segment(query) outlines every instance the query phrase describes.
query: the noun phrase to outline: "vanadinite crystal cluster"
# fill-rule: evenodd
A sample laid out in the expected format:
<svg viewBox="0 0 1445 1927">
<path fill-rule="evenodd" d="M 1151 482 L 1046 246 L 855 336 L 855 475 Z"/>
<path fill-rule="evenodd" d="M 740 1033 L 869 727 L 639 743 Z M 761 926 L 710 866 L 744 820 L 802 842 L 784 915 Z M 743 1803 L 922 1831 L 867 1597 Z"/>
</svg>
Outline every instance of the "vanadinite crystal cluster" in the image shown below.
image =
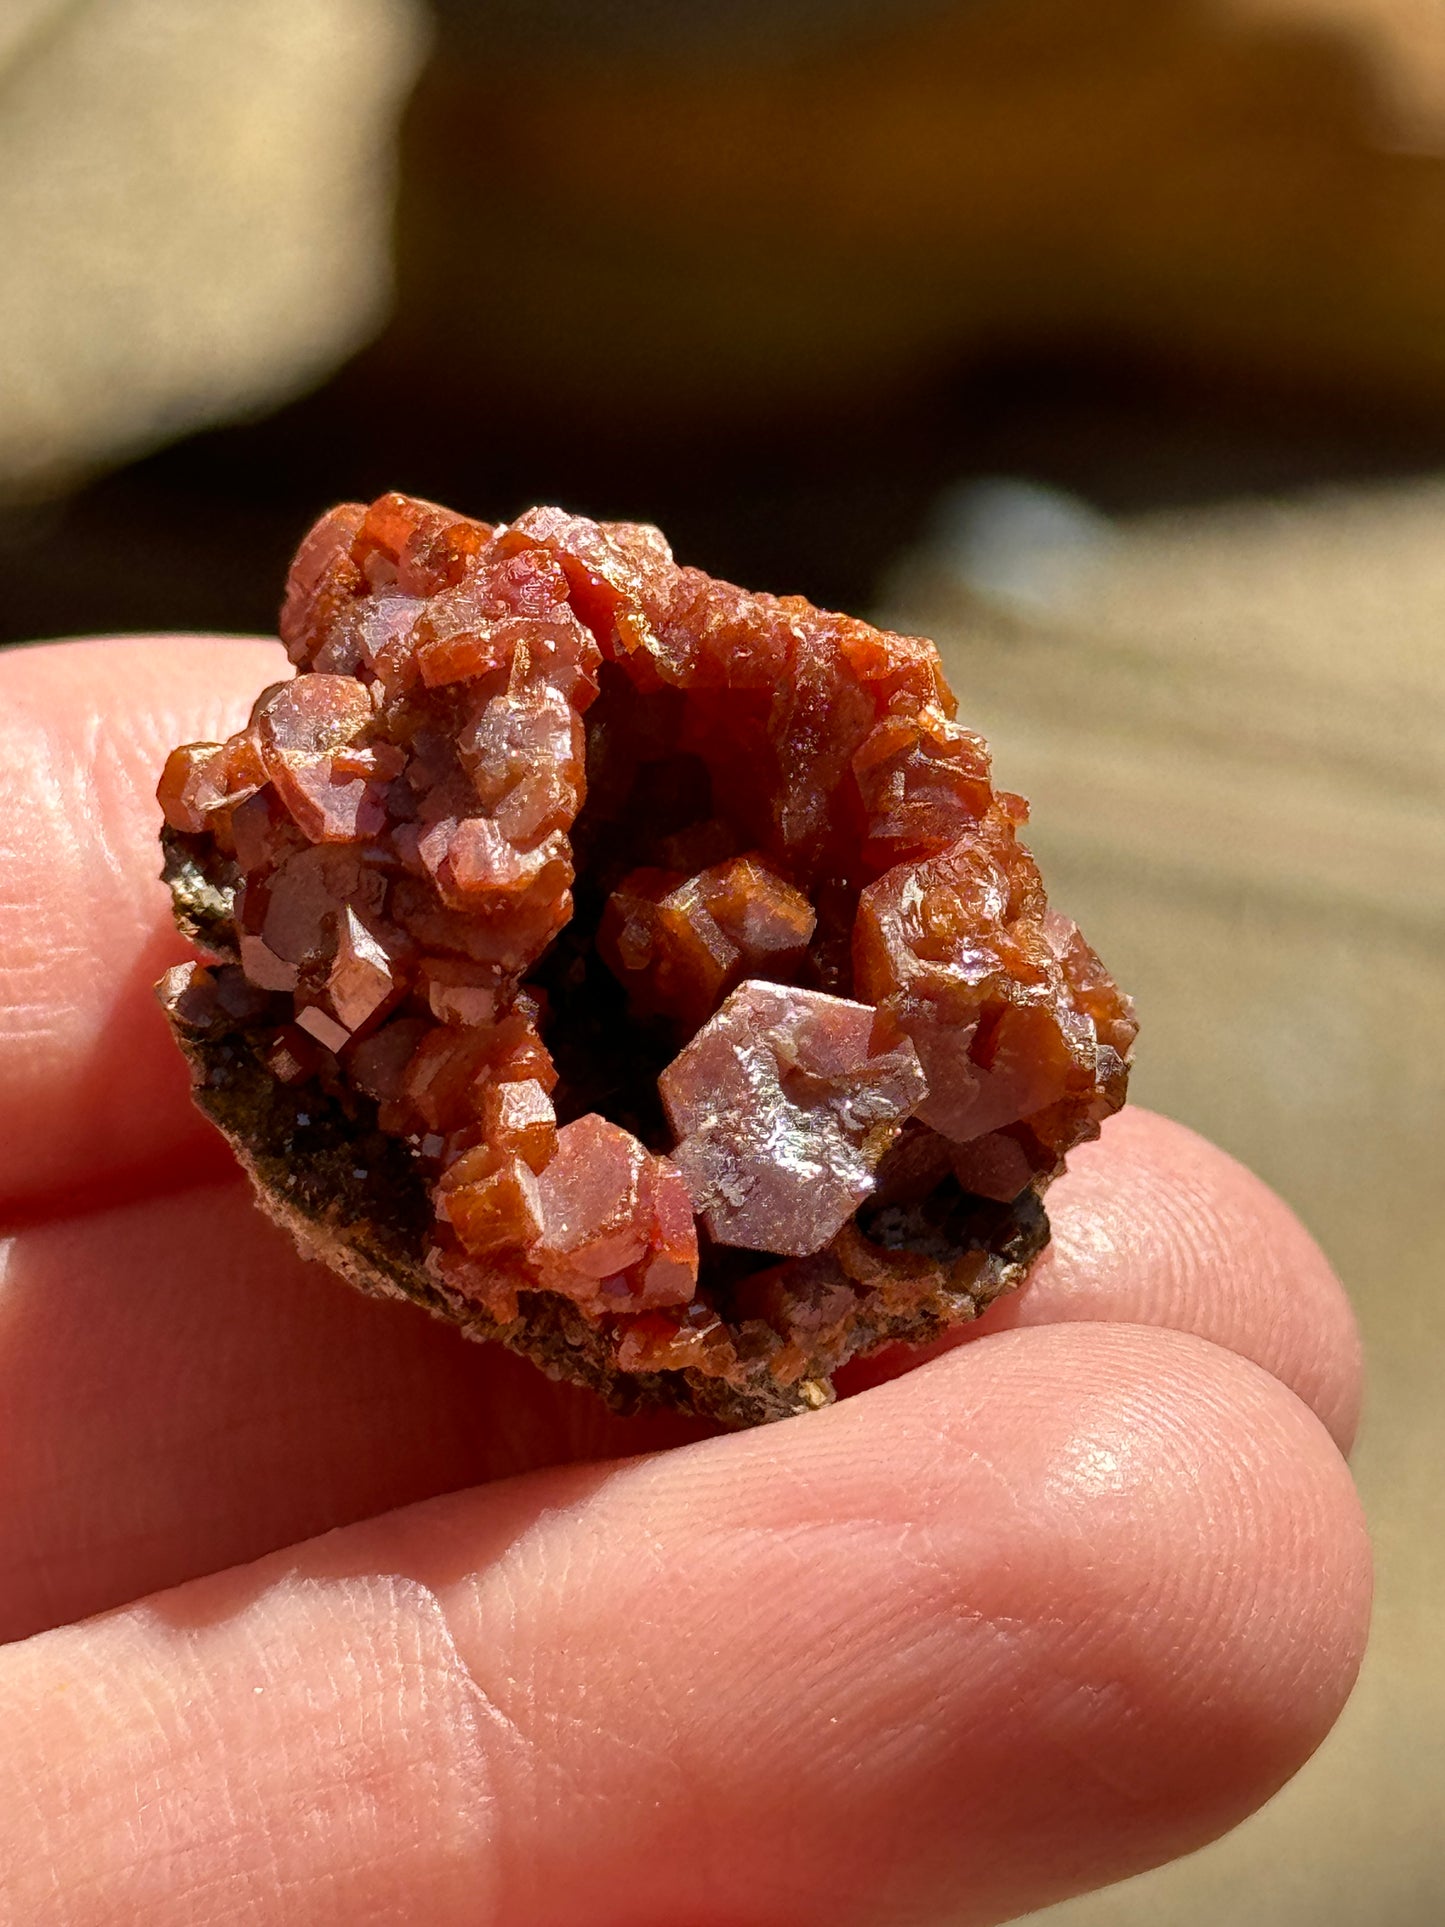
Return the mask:
<svg viewBox="0 0 1445 1927">
<path fill-rule="evenodd" d="M 366 1288 L 404 1294 L 626 1404 L 656 1398 L 746 1423 L 825 1403 L 837 1365 L 894 1338 L 929 1338 L 1017 1281 L 1048 1235 L 1039 1195 L 1068 1152 L 1124 1101 L 1131 1009 L 1073 925 L 1052 911 L 1020 834 L 1025 804 L 991 785 L 987 745 L 960 724 L 933 645 L 678 567 L 658 530 L 536 509 L 499 528 L 391 494 L 334 510 L 307 536 L 290 574 L 280 631 L 298 674 L 261 692 L 246 727 L 227 742 L 176 749 L 160 780 L 168 871 L 181 919 L 208 961 L 169 973 L 162 992 L 206 1108 L 235 1141 L 267 1204 L 305 1244 Z"/>
</svg>

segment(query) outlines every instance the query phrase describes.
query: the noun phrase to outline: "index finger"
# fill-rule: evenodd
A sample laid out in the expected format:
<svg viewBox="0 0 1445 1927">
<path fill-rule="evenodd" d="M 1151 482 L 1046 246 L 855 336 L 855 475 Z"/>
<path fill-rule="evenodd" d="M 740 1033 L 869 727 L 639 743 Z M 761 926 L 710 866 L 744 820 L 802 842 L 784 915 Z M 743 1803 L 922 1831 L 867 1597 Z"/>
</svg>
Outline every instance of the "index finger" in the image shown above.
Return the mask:
<svg viewBox="0 0 1445 1927">
<path fill-rule="evenodd" d="M 187 1079 L 150 992 L 158 975 L 187 952 L 172 926 L 160 869 L 155 785 L 167 752 L 179 741 L 218 739 L 241 724 L 257 691 L 289 668 L 279 643 L 177 637 L 65 643 L 19 650 L 0 659 L 0 1215 L 25 1216 L 55 1204 L 68 1210 L 124 1180 L 145 1185 L 169 1181 L 217 1159 L 217 1141 L 189 1102 Z"/>
</svg>

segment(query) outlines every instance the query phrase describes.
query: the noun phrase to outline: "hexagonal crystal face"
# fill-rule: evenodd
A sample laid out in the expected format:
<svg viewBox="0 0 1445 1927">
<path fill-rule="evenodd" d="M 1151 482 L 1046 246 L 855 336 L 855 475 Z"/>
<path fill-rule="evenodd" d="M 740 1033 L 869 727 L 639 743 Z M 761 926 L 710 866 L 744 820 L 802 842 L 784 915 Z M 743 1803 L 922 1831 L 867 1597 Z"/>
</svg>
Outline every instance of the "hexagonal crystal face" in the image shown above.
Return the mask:
<svg viewBox="0 0 1445 1927">
<path fill-rule="evenodd" d="M 874 1046 L 876 1014 L 869 1006 L 813 991 L 753 981 L 742 984 L 663 1073 L 659 1087 L 677 1142 L 672 1158 L 687 1181 L 695 1208 L 715 1243 L 802 1257 L 823 1250 L 872 1190 L 877 1163 L 928 1092 L 915 1049 L 906 1039 L 889 1048 Z"/>
</svg>

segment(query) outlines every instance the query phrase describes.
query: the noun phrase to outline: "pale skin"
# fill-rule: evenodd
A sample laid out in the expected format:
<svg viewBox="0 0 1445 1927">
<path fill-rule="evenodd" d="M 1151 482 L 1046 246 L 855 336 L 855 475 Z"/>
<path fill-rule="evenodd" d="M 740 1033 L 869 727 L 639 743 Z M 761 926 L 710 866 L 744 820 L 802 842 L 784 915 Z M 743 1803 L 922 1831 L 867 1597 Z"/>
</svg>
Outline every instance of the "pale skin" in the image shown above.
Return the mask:
<svg viewBox="0 0 1445 1927">
<path fill-rule="evenodd" d="M 154 779 L 172 743 L 227 733 L 286 664 L 274 644 L 165 638 L 47 646 L 0 657 L 0 1549 L 0 1920 L 7 1927 L 231 1927 L 578 1927 L 921 1927 L 994 1922 L 1188 1852 L 1244 1817 L 1301 1765 L 1336 1718 L 1358 1667 L 1368 1615 L 1369 1553 L 1345 1460 L 1361 1395 L 1357 1338 L 1341 1287 L 1295 1218 L 1259 1181 L 1178 1124 L 1126 1111 L 1050 1194 L 1056 1241 L 1025 1290 L 926 1362 L 893 1359 L 832 1410 L 732 1437 L 674 1420 L 620 1421 L 502 1352 L 467 1345 L 417 1312 L 366 1301 L 299 1259 L 263 1219 L 197 1113 L 147 985 L 180 954 L 156 875 Z"/>
</svg>

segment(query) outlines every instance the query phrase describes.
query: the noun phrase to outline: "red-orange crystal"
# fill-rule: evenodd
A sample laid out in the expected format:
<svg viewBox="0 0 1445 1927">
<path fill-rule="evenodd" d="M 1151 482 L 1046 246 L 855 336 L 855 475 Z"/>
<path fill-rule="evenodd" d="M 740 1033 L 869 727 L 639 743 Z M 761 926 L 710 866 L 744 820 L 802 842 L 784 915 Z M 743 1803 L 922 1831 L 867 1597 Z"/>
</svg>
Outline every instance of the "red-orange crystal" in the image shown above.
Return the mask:
<svg viewBox="0 0 1445 1927">
<path fill-rule="evenodd" d="M 960 726 L 933 645 L 678 568 L 658 531 L 537 509 L 498 529 L 397 494 L 332 511 L 305 539 L 292 570 L 280 630 L 298 675 L 263 692 L 235 738 L 174 751 L 158 791 L 170 830 L 234 888 L 233 941 L 217 947 L 216 996 L 239 965 L 273 1076 L 359 1097 L 416 1158 L 435 1205 L 427 1263 L 438 1280 L 507 1320 L 528 1291 L 561 1295 L 605 1333 L 623 1370 L 686 1367 L 724 1377 L 767 1355 L 780 1382 L 837 1354 L 869 1290 L 922 1290 L 950 1261 L 870 1242 L 855 1215 L 875 1192 L 895 1210 L 945 1178 L 973 1198 L 1008 1200 L 1042 1183 L 1124 1098 L 1131 1010 L 1073 925 L 1053 913 L 1019 833 L 1025 806 L 991 786 L 987 745 Z"/>
</svg>

